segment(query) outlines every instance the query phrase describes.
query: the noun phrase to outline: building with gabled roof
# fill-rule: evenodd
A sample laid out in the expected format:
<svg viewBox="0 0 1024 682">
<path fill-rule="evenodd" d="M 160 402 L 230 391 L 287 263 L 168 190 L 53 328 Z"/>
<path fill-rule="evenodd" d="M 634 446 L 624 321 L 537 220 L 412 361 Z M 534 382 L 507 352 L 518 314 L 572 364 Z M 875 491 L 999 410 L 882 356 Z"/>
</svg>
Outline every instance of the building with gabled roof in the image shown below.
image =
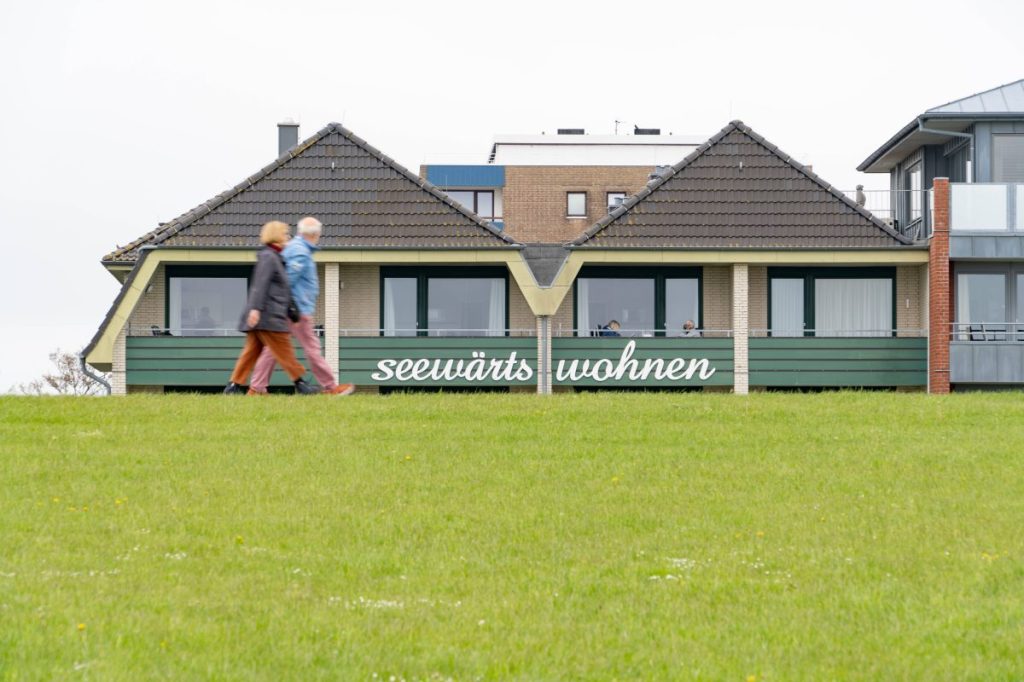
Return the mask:
<svg viewBox="0 0 1024 682">
<path fill-rule="evenodd" d="M 913 242 L 897 232 L 740 121 L 732 122 L 680 161 L 669 168 L 572 242 L 574 246 L 621 248 L 763 248 L 784 249 L 905 247 Z"/>
<path fill-rule="evenodd" d="M 315 254 L 323 289 L 315 320 L 322 328 L 325 355 L 341 380 L 373 392 L 423 387 L 551 392 L 605 387 L 725 390 L 789 387 L 924 387 L 927 363 L 923 325 L 928 246 L 893 229 L 737 120 L 669 166 L 636 167 L 646 181 L 590 216 L 537 218 L 540 233 L 568 235 L 564 239 L 522 243 L 492 215 L 482 216 L 429 181 L 431 171 L 478 182 L 495 181 L 485 167 L 428 168 L 420 179 L 338 124 L 330 124 L 299 144 L 296 126 L 284 125 L 280 158 L 234 187 L 104 257 L 103 264 L 123 281 L 122 289 L 83 357 L 93 367 L 112 371 L 114 392 L 214 390 L 224 385 L 242 340 L 235 330 L 263 222 L 314 215 L 324 224 L 322 249 Z M 562 175 L 551 182 L 566 205 L 586 187 L 566 189 Z"/>
</svg>

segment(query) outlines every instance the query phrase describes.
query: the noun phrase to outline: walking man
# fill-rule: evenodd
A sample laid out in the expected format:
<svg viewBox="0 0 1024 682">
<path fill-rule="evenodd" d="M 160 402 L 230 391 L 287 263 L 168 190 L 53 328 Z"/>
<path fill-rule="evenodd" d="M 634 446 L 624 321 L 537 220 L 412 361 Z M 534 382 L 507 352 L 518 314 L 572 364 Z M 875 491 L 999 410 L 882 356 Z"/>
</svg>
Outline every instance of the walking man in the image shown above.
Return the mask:
<svg viewBox="0 0 1024 682">
<path fill-rule="evenodd" d="M 319 280 L 312 254 L 317 250 L 322 231 L 322 224 L 316 218 L 306 217 L 297 222 L 297 236 L 290 240 L 282 252 L 292 295 L 300 314 L 299 322 L 289 322 L 290 331 L 302 347 L 316 379 L 324 389 L 324 393 L 336 395 L 350 395 L 356 388 L 351 384 L 337 384 L 333 373 L 321 353 L 320 345 L 313 327 L 313 318 L 319 293 Z M 250 395 L 265 394 L 275 365 L 274 355 L 265 350 L 260 357 L 253 372 L 249 390 Z"/>
</svg>

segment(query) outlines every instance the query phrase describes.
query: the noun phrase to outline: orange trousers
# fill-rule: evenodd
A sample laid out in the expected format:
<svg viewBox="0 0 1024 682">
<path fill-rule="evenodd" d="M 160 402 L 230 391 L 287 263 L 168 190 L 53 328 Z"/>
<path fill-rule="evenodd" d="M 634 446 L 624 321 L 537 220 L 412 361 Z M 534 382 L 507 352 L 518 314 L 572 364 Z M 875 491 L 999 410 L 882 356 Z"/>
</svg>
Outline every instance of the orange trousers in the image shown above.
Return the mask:
<svg viewBox="0 0 1024 682">
<path fill-rule="evenodd" d="M 305 368 L 298 361 L 295 355 L 288 332 L 278 332 L 258 330 L 246 332 L 246 340 L 231 377 L 231 382 L 240 385 L 245 384 L 265 347 L 269 349 L 277 363 L 281 366 L 293 381 L 305 375 Z"/>
</svg>

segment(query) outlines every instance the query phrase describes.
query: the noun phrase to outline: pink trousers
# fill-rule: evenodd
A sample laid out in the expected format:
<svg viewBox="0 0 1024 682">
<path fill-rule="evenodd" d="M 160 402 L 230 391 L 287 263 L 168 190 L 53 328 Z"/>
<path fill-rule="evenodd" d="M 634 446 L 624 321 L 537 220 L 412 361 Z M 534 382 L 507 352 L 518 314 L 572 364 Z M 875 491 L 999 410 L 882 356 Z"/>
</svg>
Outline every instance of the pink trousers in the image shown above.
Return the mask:
<svg viewBox="0 0 1024 682">
<path fill-rule="evenodd" d="M 300 321 L 296 323 L 289 322 L 291 334 L 296 338 L 303 349 L 314 376 L 324 390 L 332 390 L 337 384 L 334 375 L 321 353 L 321 348 L 313 326 L 313 321 L 311 317 L 302 314 Z M 266 392 L 275 364 L 275 358 L 268 348 L 264 348 L 253 371 L 250 386 L 251 390 L 262 393 Z"/>
</svg>

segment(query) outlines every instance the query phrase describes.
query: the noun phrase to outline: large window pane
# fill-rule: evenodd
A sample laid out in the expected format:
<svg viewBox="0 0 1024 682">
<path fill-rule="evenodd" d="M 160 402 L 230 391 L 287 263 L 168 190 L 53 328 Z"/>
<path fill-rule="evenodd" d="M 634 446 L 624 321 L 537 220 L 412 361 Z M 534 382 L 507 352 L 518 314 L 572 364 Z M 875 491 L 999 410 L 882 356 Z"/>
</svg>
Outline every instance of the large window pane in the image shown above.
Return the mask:
<svg viewBox="0 0 1024 682">
<path fill-rule="evenodd" d="M 699 321 L 699 280 L 695 278 L 679 279 L 670 278 L 665 280 L 666 292 L 665 328 L 667 336 L 696 336 L 700 334 L 697 328 Z M 691 322 L 692 329 L 684 332 L 684 326 L 686 322 Z"/>
<path fill-rule="evenodd" d="M 459 203 L 464 207 L 470 211 L 474 211 L 474 192 L 472 191 L 453 190 L 447 192 L 448 196 Z"/>
<path fill-rule="evenodd" d="M 486 192 L 477 192 L 476 196 L 477 206 L 477 210 L 476 211 L 481 218 L 489 219 L 493 217 L 494 213 L 493 208 L 493 192 L 488 191 Z"/>
<path fill-rule="evenodd" d="M 922 198 L 923 181 L 921 165 L 917 163 L 910 171 L 908 175 L 909 179 L 910 201 L 910 220 L 914 221 L 922 217 L 923 196 Z"/>
<path fill-rule="evenodd" d="M 992 138 L 992 153 L 993 163 L 992 176 L 993 182 L 1002 182 L 1009 183 L 1024 182 L 1024 134 L 994 134 Z M 1018 194 L 1018 206 L 1020 201 Z"/>
<path fill-rule="evenodd" d="M 962 273 L 957 276 L 957 286 L 955 294 L 957 307 L 957 330 L 962 338 L 973 340 L 1002 340 L 1007 320 L 1006 295 L 1006 275 L 999 273 Z"/>
<path fill-rule="evenodd" d="M 791 337 L 804 336 L 805 319 L 804 300 L 804 280 L 800 278 L 773 278 L 771 284 L 771 314 L 770 327 L 772 336 Z"/>
<path fill-rule="evenodd" d="M 234 278 L 170 277 L 169 282 L 169 314 L 170 330 L 173 335 L 192 336 L 221 336 L 238 334 L 237 327 L 247 299 L 247 281 L 245 277 Z"/>
<path fill-rule="evenodd" d="M 892 332 L 892 310 L 893 284 L 891 279 L 828 279 L 815 279 L 815 336 L 890 336 Z"/>
<path fill-rule="evenodd" d="M 599 327 L 607 325 L 613 320 L 618 322 L 622 336 L 653 336 L 655 312 L 654 299 L 655 282 L 653 278 L 579 278 L 577 289 L 577 325 L 580 335 L 596 334 Z"/>
<path fill-rule="evenodd" d="M 401 278 L 387 277 L 384 282 L 383 321 L 384 336 L 415 336 L 417 332 L 417 278 Z"/>
<path fill-rule="evenodd" d="M 476 335 L 499 336 L 505 333 L 505 280 L 501 278 L 428 278 L 427 324 L 430 336 L 471 336 Z"/>
</svg>

